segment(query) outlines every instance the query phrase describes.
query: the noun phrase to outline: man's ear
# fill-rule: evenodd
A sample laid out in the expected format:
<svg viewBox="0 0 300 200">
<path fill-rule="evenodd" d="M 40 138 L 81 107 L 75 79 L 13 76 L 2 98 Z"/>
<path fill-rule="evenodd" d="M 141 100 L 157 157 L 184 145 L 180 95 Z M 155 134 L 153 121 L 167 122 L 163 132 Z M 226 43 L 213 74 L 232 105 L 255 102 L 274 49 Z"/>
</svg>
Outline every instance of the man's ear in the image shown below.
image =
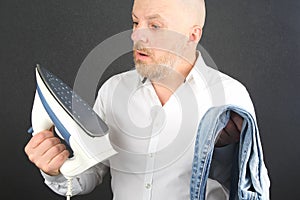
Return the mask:
<svg viewBox="0 0 300 200">
<path fill-rule="evenodd" d="M 198 44 L 202 36 L 202 28 L 199 26 L 198 25 L 194 25 L 191 30 L 189 37 L 189 41 Z"/>
</svg>

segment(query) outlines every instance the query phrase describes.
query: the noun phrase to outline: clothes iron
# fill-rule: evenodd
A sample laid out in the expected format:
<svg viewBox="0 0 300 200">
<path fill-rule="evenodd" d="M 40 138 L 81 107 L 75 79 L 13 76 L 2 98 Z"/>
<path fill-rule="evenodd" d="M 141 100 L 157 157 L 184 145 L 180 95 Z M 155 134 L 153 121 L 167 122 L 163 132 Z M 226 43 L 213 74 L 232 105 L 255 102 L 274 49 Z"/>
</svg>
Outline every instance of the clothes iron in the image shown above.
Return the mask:
<svg viewBox="0 0 300 200">
<path fill-rule="evenodd" d="M 102 161 L 112 156 L 117 153 L 111 145 L 108 136 L 108 127 L 105 123 L 82 98 L 78 95 L 66 84 L 64 82 L 49 71 L 37 65 L 35 69 L 36 79 L 37 84 L 31 116 L 32 127 L 30 132 L 33 134 L 37 133 L 43 130 L 49 129 L 54 126 L 57 134 L 70 146 L 73 152 L 73 156 L 67 159 L 60 169 L 61 173 L 66 177 L 73 177 Z"/>
</svg>

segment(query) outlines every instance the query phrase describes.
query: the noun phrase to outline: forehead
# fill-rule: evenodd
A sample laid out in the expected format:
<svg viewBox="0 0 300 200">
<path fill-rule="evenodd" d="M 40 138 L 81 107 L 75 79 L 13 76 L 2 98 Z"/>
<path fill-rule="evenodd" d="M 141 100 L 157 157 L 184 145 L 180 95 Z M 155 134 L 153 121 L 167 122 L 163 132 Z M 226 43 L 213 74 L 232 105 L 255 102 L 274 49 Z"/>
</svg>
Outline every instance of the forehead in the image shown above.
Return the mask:
<svg viewBox="0 0 300 200">
<path fill-rule="evenodd" d="M 135 0 L 133 5 L 132 12 L 133 14 L 139 18 L 142 18 L 153 15 L 159 15 L 163 18 L 167 20 L 170 19 L 170 20 L 175 17 L 176 11 L 178 14 L 179 10 L 177 0 Z"/>
</svg>

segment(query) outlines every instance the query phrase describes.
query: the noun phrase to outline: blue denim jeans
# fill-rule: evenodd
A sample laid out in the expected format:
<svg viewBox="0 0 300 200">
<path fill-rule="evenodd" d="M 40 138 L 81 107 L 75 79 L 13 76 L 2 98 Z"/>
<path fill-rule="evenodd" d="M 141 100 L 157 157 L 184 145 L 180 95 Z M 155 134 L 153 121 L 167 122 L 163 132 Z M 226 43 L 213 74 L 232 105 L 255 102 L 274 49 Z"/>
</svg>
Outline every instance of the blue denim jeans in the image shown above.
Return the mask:
<svg viewBox="0 0 300 200">
<path fill-rule="evenodd" d="M 269 200 L 269 194 L 270 182 L 267 170 L 264 161 L 262 148 L 258 129 L 255 119 L 246 111 L 233 105 L 228 105 L 226 106 L 214 107 L 208 110 L 200 122 L 196 139 L 191 181 L 190 186 L 190 196 L 191 200 L 204 200 L 206 192 L 206 182 L 209 175 L 214 149 L 214 145 L 220 132 L 226 125 L 230 117 L 230 111 L 234 111 L 242 117 L 244 118 L 240 139 L 236 146 L 236 152 L 234 156 L 231 173 L 230 195 L 229 200 Z"/>
</svg>

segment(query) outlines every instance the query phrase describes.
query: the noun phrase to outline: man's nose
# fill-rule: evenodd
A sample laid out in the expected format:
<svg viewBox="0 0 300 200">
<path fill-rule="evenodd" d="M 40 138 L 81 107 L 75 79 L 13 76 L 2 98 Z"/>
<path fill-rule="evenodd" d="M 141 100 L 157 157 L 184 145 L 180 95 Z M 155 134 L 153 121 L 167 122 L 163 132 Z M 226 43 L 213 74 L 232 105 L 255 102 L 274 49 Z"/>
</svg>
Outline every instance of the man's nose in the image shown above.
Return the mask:
<svg viewBox="0 0 300 200">
<path fill-rule="evenodd" d="M 145 43 L 147 43 L 149 39 L 148 40 L 149 35 L 148 31 L 149 32 L 146 28 L 136 28 L 134 29 L 133 30 L 133 31 L 131 35 L 131 38 L 133 42 L 137 42 L 139 41 Z"/>
</svg>

